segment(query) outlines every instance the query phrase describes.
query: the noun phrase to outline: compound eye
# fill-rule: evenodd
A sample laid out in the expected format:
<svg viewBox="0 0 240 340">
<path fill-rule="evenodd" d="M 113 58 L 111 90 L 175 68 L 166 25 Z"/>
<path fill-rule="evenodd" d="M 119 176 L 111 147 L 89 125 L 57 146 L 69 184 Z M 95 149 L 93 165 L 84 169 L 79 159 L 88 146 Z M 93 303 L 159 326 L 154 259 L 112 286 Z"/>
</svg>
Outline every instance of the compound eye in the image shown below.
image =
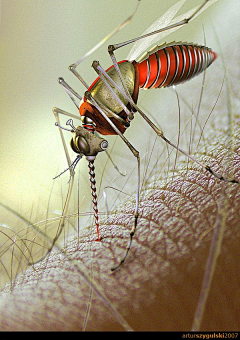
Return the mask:
<svg viewBox="0 0 240 340">
<path fill-rule="evenodd" d="M 74 136 L 70 141 L 70 145 L 73 151 L 77 153 L 86 155 L 90 150 L 90 148 L 85 138 L 80 136 Z"/>
<path fill-rule="evenodd" d="M 89 154 L 90 148 L 85 138 L 80 136 L 77 136 L 75 140 L 75 143 L 80 153 L 82 153 L 86 155 L 88 152 Z"/>
</svg>

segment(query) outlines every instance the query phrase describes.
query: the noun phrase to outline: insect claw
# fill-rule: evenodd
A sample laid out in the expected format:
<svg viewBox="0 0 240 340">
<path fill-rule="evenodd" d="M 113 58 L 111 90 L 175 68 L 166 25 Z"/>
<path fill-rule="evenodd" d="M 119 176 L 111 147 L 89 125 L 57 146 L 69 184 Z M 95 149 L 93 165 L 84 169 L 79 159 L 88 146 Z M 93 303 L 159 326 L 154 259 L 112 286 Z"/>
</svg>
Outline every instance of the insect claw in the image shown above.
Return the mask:
<svg viewBox="0 0 240 340">
<path fill-rule="evenodd" d="M 120 261 L 118 264 L 111 268 L 112 273 L 114 271 L 121 266 L 122 263 Z"/>
<path fill-rule="evenodd" d="M 127 171 L 125 170 L 124 172 L 120 171 L 117 165 L 114 166 L 114 167 L 118 172 L 121 176 L 126 176 L 127 175 Z"/>
<path fill-rule="evenodd" d="M 232 179 L 233 180 L 229 180 L 229 182 L 233 183 L 240 184 L 240 182 L 238 180 Z"/>
<path fill-rule="evenodd" d="M 240 182 L 238 180 L 234 179 L 230 179 L 226 178 L 221 175 L 220 175 L 214 171 L 213 171 L 209 165 L 208 165 L 204 168 L 208 171 L 215 177 L 219 179 L 220 180 L 227 182 L 233 183 L 236 184 L 240 184 Z"/>
<path fill-rule="evenodd" d="M 129 251 L 130 247 L 129 246 L 126 250 L 126 252 L 122 259 L 119 261 L 119 263 L 112 267 L 111 270 L 112 272 L 119 268 L 125 261 Z"/>
<path fill-rule="evenodd" d="M 115 266 L 111 267 L 111 270 L 112 272 L 119 268 L 123 263 L 125 260 L 126 256 L 124 256 Z"/>
<path fill-rule="evenodd" d="M 127 257 L 129 251 L 131 247 L 133 238 L 135 231 L 137 223 L 138 215 L 137 213 L 135 216 L 135 218 L 134 225 L 130 233 L 130 236 L 128 244 L 125 250 L 125 254 L 124 255 L 117 265 L 113 266 L 111 269 L 111 271 L 114 271 L 122 265 L 125 261 Z"/>
</svg>

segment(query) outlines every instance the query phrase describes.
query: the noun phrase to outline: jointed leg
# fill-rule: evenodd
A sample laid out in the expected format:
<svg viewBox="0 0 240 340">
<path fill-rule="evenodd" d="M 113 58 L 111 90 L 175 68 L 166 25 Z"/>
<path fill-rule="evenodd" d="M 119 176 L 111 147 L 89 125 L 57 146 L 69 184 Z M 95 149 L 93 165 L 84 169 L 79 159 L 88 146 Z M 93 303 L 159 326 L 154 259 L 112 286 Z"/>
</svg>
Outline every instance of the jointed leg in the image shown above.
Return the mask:
<svg viewBox="0 0 240 340">
<path fill-rule="evenodd" d="M 64 226 L 69 203 L 71 195 L 73 185 L 74 175 L 74 171 L 77 164 L 81 159 L 83 155 L 78 155 L 72 163 L 70 158 L 63 135 L 58 113 L 60 113 L 70 117 L 80 119 L 80 117 L 77 117 L 67 112 L 57 108 L 53 108 L 53 112 L 55 116 L 57 125 L 58 125 L 65 152 L 68 163 L 68 168 L 59 175 L 54 178 L 58 177 L 62 174 L 68 170 L 70 171 L 70 178 L 69 182 L 70 182 L 69 188 L 67 196 L 63 210 L 56 237 L 54 239 L 51 249 L 61 233 Z M 97 200 L 96 187 L 95 175 L 94 168 L 94 159 L 89 160 L 89 170 L 90 180 L 92 192 L 92 197 L 95 221 L 96 226 L 97 230 L 97 239 L 99 242 L 100 238 L 99 233 L 98 210 Z M 73 128 L 69 131 L 77 130 L 71 123 L 68 124 Z"/>
<path fill-rule="evenodd" d="M 56 123 L 60 126 L 61 125 L 60 123 L 59 114 L 62 114 L 66 116 L 70 117 L 74 119 L 79 119 L 80 121 L 80 117 L 77 116 L 68 112 L 63 110 L 56 107 L 55 106 L 52 110 L 56 120 Z M 63 134 L 62 129 L 59 127 L 59 131 L 61 138 L 63 146 L 67 160 L 68 166 L 70 167 L 72 163 L 70 157 L 68 150 Z"/>
<path fill-rule="evenodd" d="M 69 117 L 80 120 L 80 117 L 74 115 L 58 108 L 54 107 L 53 112 L 56 120 L 56 124 L 59 128 L 59 130 L 66 156 L 68 164 L 68 168 L 61 173 L 60 175 L 68 170 L 70 171 L 69 189 L 62 214 L 57 233 L 50 250 L 51 250 L 58 238 L 61 233 L 65 223 L 65 220 L 68 208 L 72 190 L 74 177 L 74 171 L 77 164 L 82 157 L 81 155 L 78 155 L 76 159 L 72 162 L 70 158 L 62 130 L 63 129 L 60 124 L 59 113 Z M 94 161 L 89 159 L 89 168 L 90 180 L 92 192 L 93 200 L 92 198 L 95 219 L 97 231 L 98 240 L 100 240 L 99 232 L 98 211 L 97 200 L 96 187 L 94 167 Z M 118 169 L 118 168 L 111 159 L 112 162 L 115 168 L 120 174 L 124 175 Z M 73 128 L 71 130 L 67 129 L 66 130 L 72 131 L 76 128 L 70 123 L 69 125 Z"/>
<path fill-rule="evenodd" d="M 131 97 L 122 76 L 115 56 L 114 51 L 129 44 L 133 43 L 140 40 L 157 34 L 161 32 L 180 27 L 181 26 L 186 24 L 190 21 L 196 16 L 197 16 L 204 7 L 211 0 L 206 0 L 195 10 L 191 10 L 191 12 L 185 15 L 188 17 L 181 19 L 181 16 L 175 19 L 175 21 L 180 20 L 172 24 L 167 26 L 143 35 L 125 42 L 112 45 L 108 45 L 108 52 L 112 60 L 114 66 L 121 82 L 124 90 L 128 97 Z M 166 22 L 167 19 L 170 24 L 172 18 L 174 17 L 177 12 L 182 6 L 184 2 L 179 1 L 179 5 L 178 3 L 171 7 L 159 20 L 165 22 Z"/>
<path fill-rule="evenodd" d="M 117 94 L 113 91 L 112 90 L 111 86 L 106 82 L 105 81 L 103 76 L 101 72 L 99 72 L 98 67 L 100 65 L 98 61 L 94 61 L 92 64 L 92 66 L 99 76 L 102 81 L 103 81 L 105 85 L 122 108 L 125 113 L 127 114 L 130 120 L 132 119 L 132 115 L 131 113 L 121 100 Z M 126 123 L 122 118 L 110 111 L 109 113 L 118 120 L 122 122 L 125 126 Z M 107 111 L 108 109 L 106 108 L 103 110 Z M 130 96 L 129 92 L 127 91 L 128 92 L 128 96 Z M 122 82 L 124 83 L 123 79 Z M 126 87 L 125 84 L 124 87 Z M 119 71 L 120 73 L 120 70 Z"/>
<path fill-rule="evenodd" d="M 109 159 L 113 166 L 118 172 L 121 176 L 126 176 L 127 172 L 126 171 L 124 172 L 120 171 L 118 167 L 114 162 L 111 156 L 107 150 L 105 150 L 106 153 Z M 101 137 L 100 136 L 96 131 L 95 134 L 97 137 Z"/>
<path fill-rule="evenodd" d="M 54 107 L 53 109 L 53 113 L 55 117 L 56 121 L 56 122 L 59 126 L 59 130 L 64 149 L 68 165 L 69 170 L 71 174 L 70 179 L 67 195 L 63 209 L 61 218 L 59 223 L 58 230 L 56 236 L 55 235 L 51 248 L 50 247 L 49 252 L 51 251 L 54 245 L 61 233 L 64 227 L 67 213 L 71 196 L 73 187 L 74 179 L 74 169 L 72 169 L 71 165 L 73 164 L 70 157 L 65 140 L 63 134 L 62 130 L 60 127 L 60 123 L 59 114 L 62 114 L 66 116 L 70 117 L 74 119 L 80 119 L 80 117 L 74 115 L 61 109 Z"/>
<path fill-rule="evenodd" d="M 121 73 L 115 56 L 113 51 L 115 50 L 111 48 L 113 47 L 112 46 L 111 44 L 108 48 L 108 52 L 111 58 L 116 71 L 120 80 L 126 95 L 129 97 L 131 97 L 124 80 Z M 131 113 L 131 116 L 127 113 L 129 117 L 130 118 L 132 119 L 133 117 Z"/>
<path fill-rule="evenodd" d="M 167 26 L 154 31 L 143 35 L 139 37 L 134 38 L 125 42 L 120 43 L 112 45 L 109 46 L 108 50 L 112 52 L 122 47 L 135 42 L 137 41 L 162 32 L 165 31 L 178 27 L 182 26 L 189 23 L 211 0 L 205 0 L 191 15 L 186 18 L 181 20 L 177 22 Z"/>
<path fill-rule="evenodd" d="M 62 77 L 58 78 L 58 80 L 59 84 L 63 86 L 64 89 L 77 108 L 78 109 L 79 109 L 80 104 L 76 102 L 75 97 L 77 97 L 81 102 L 82 98 L 75 90 L 74 90 L 68 85 Z"/>
<path fill-rule="evenodd" d="M 101 46 L 106 42 L 119 31 L 122 29 L 131 22 L 136 13 L 141 0 L 137 0 L 137 4 L 132 14 L 122 23 L 118 26 L 111 32 L 106 36 L 97 44 L 91 49 L 81 58 L 77 61 L 69 66 L 69 70 L 74 74 L 87 89 L 89 88 L 89 86 L 84 80 L 78 72 L 77 73 L 76 67 L 83 61 L 93 53 Z"/>
<path fill-rule="evenodd" d="M 70 200 L 72 192 L 74 179 L 74 172 L 71 173 L 70 182 L 68 188 L 67 196 L 64 205 L 57 232 L 53 240 L 49 249 L 48 250 L 47 254 L 37 261 L 38 262 L 44 259 L 51 251 L 55 245 L 64 227 Z M 58 124 L 60 125 L 59 114 L 63 114 L 72 118 L 76 118 L 78 119 L 80 118 L 72 114 L 58 108 L 54 107 L 53 110 L 54 115 L 57 123 Z M 67 148 L 63 135 L 62 130 L 59 126 L 59 130 L 64 149 L 66 157 L 68 164 L 69 167 L 71 167 L 71 161 Z"/>
<path fill-rule="evenodd" d="M 197 163 L 206 170 L 212 174 L 212 175 L 221 180 L 234 183 L 238 183 L 240 182 L 234 179 L 227 179 L 215 172 L 207 165 L 199 161 L 192 156 L 188 154 L 188 153 L 176 146 L 164 136 L 163 132 L 147 117 L 144 113 L 133 101 L 131 97 L 127 96 L 125 92 L 121 89 L 119 87 L 110 77 L 100 65 L 98 62 L 98 66 L 96 68 L 104 77 L 102 78 L 105 84 L 109 82 L 123 95 L 140 114 L 142 117 L 151 127 L 157 134 L 160 137 L 168 144 L 170 145 L 182 153 L 190 159 Z"/>
</svg>

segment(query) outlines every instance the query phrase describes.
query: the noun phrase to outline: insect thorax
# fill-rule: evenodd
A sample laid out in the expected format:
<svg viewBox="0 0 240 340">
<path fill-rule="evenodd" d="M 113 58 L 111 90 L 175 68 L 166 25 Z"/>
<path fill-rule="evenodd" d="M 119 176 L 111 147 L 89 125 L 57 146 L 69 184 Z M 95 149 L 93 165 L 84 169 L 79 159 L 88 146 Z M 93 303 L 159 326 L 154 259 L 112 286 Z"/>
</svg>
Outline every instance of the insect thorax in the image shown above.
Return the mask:
<svg viewBox="0 0 240 340">
<path fill-rule="evenodd" d="M 119 114 L 123 110 L 121 106 L 116 99 L 112 94 L 107 87 L 101 80 L 102 79 L 97 78 L 94 83 L 90 86 L 89 91 L 94 99 L 101 103 L 114 113 Z M 131 96 L 133 95 L 135 84 L 135 69 L 132 63 L 127 61 L 123 61 L 118 63 L 120 71 L 125 82 L 127 88 Z M 108 74 L 119 87 L 122 88 L 121 82 L 117 73 L 116 69 L 112 66 L 107 71 Z M 111 85 L 113 90 L 119 98 L 124 105 L 128 105 L 128 101 L 124 98 L 122 94 Z"/>
</svg>

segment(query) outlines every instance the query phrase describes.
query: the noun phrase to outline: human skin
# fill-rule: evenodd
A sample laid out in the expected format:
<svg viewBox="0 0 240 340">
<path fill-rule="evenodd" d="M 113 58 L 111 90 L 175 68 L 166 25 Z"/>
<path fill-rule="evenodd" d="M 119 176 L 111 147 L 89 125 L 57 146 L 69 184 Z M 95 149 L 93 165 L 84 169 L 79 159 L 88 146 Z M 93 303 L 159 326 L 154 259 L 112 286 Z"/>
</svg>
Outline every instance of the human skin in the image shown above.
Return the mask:
<svg viewBox="0 0 240 340">
<path fill-rule="evenodd" d="M 240 190 L 238 185 L 221 183 L 210 175 L 200 169 L 193 169 L 183 173 L 162 187 L 155 187 L 141 201 L 140 215 L 138 228 L 131 251 L 125 264 L 117 272 L 111 273 L 110 268 L 117 256 L 123 252 L 126 241 L 127 233 L 123 231 L 123 225 L 129 225 L 129 211 L 119 211 L 111 220 L 110 224 L 102 227 L 103 240 L 99 243 L 94 241 L 91 233 L 82 239 L 77 250 L 76 243 L 69 244 L 67 249 L 68 259 L 63 256 L 51 255 L 47 262 L 36 267 L 36 272 L 27 271 L 11 294 L 7 293 L 2 296 L 1 305 L 1 330 L 82 330 L 91 290 L 81 273 L 73 263 L 72 258 L 81 266 L 81 270 L 93 278 L 97 286 L 125 318 L 134 330 L 190 330 L 200 291 L 211 239 L 219 214 L 219 208 L 223 204 L 226 221 L 224 237 L 202 323 L 201 330 L 239 330 L 238 314 L 240 301 L 239 282 L 239 232 L 240 216 L 239 212 Z M 91 300 L 90 315 L 86 330 L 122 330 L 115 317 L 93 290 Z M 236 139 L 233 173 L 234 177 L 239 178 L 239 139 Z M 213 149 L 220 170 L 222 156 L 227 152 L 219 147 Z M 239 128 L 235 136 L 239 136 Z"/>
<path fill-rule="evenodd" d="M 240 215 L 239 211 L 240 191 L 238 184 L 227 184 L 219 181 L 202 169 L 191 163 L 187 170 L 176 170 L 174 181 L 170 180 L 164 185 L 156 181 L 148 183 L 147 192 L 142 192 L 140 203 L 140 214 L 138 227 L 131 250 L 125 264 L 117 272 L 111 273 L 110 268 L 122 256 L 128 237 L 128 231 L 132 225 L 134 202 L 127 202 L 125 207 L 115 213 L 107 224 L 101 226 L 102 242 L 95 242 L 92 233 L 86 233 L 77 248 L 75 241 L 68 244 L 65 256 L 52 253 L 48 260 L 39 264 L 34 271 L 30 268 L 19 280 L 11 293 L 3 293 L 1 297 L 0 310 L 1 330 L 82 330 L 87 320 L 86 330 L 124 330 L 111 310 L 111 305 L 120 313 L 134 330 L 191 330 L 194 314 L 197 306 L 213 233 L 218 223 L 224 221 L 224 236 L 204 314 L 201 330 L 221 330 L 234 331 L 239 330 L 239 307 L 240 302 L 239 281 L 239 235 Z M 219 106 L 214 124 L 207 124 L 204 131 L 205 145 L 201 144 L 195 157 L 199 159 L 208 156 L 208 163 L 214 166 L 214 171 L 240 179 L 239 158 L 239 122 L 237 90 L 237 81 L 239 76 L 232 67 L 230 76 L 234 75 L 235 84 L 231 82 L 231 106 L 234 112 L 234 134 L 229 138 L 226 131 L 228 113 L 227 104 Z M 230 147 L 229 140 L 233 142 L 233 155 L 229 158 Z M 232 60 L 236 61 L 238 57 L 236 53 L 231 55 Z M 107 301 L 112 301 L 110 306 L 106 306 Z M 89 309 L 89 317 L 86 321 Z"/>
<path fill-rule="evenodd" d="M 119 330 L 123 329 L 113 312 L 111 306 L 119 312 L 134 330 L 190 330 L 198 301 L 214 228 L 218 226 L 219 221 L 224 216 L 224 236 L 202 322 L 201 330 L 228 330 L 232 331 L 240 329 L 238 315 L 240 299 L 239 282 L 239 234 L 240 216 L 239 211 L 240 189 L 238 184 L 221 182 L 193 163 L 188 169 L 176 172 L 174 180 L 162 185 L 156 181 L 148 184 L 146 193 L 142 192 L 138 227 L 130 253 L 124 265 L 111 274 L 110 268 L 123 253 L 128 235 L 127 228 L 131 227 L 133 218 L 134 202 L 127 202 L 126 206 L 111 216 L 107 224 L 101 226 L 102 242 L 95 242 L 92 232 L 82 236 L 78 247 L 75 241 L 68 244 L 65 256 L 52 253 L 49 258 L 36 266 L 34 272 L 30 269 L 23 275 L 11 293 L 3 293 L 1 300 L 1 330 L 82 330 L 87 317 L 86 330 Z M 239 115 L 234 115 L 235 124 L 233 154 L 230 161 L 228 157 L 229 149 L 228 138 L 223 130 L 222 120 L 218 120 L 205 131 L 208 153 L 216 171 L 220 173 L 223 168 L 230 166 L 231 175 L 238 180 L 240 176 L 239 157 Z M 195 157 L 201 158 L 203 150 L 199 147 L 199 152 Z"/>
</svg>

